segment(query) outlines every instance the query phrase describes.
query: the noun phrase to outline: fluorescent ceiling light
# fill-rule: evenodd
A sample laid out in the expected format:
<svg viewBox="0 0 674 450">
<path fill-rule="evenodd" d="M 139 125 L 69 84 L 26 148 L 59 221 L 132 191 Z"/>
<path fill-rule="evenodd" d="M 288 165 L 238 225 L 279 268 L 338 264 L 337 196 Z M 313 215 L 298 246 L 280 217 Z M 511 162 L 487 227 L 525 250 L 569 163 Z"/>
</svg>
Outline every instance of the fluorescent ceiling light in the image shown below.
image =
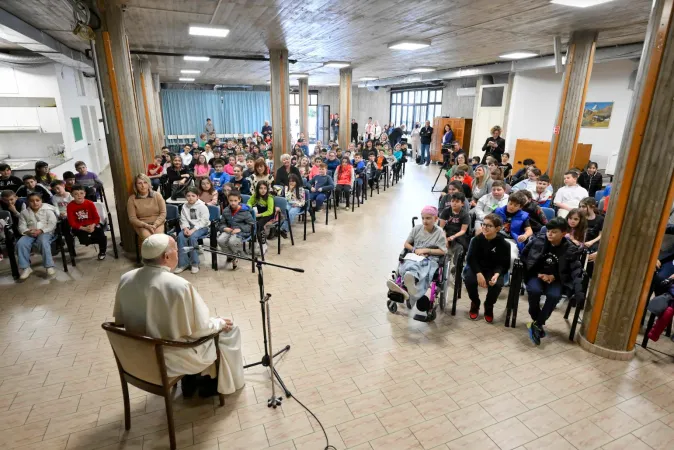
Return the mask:
<svg viewBox="0 0 674 450">
<path fill-rule="evenodd" d="M 200 74 L 201 71 L 200 70 L 186 69 L 182 69 L 181 72 L 183 74 Z"/>
<path fill-rule="evenodd" d="M 192 78 L 182 77 L 178 79 L 180 80 L 178 81 L 190 82 L 195 81 L 195 78 Z"/>
<path fill-rule="evenodd" d="M 431 42 L 426 40 L 402 40 L 388 44 L 388 49 L 399 50 L 415 50 L 427 47 L 431 45 Z"/>
<path fill-rule="evenodd" d="M 530 51 L 513 51 L 515 52 L 511 52 L 500 55 L 499 57 L 503 59 L 509 59 L 513 60 L 518 59 L 523 59 L 535 57 L 539 56 L 538 53 Z"/>
<path fill-rule="evenodd" d="M 230 30 L 225 28 L 205 26 L 189 26 L 189 34 L 198 36 L 221 37 L 225 37 L 228 35 Z"/>
<path fill-rule="evenodd" d="M 364 82 L 377 80 L 377 78 L 375 77 L 362 77 L 358 80 L 360 81 L 364 81 Z"/>
<path fill-rule="evenodd" d="M 203 62 L 207 62 L 211 59 L 207 56 L 195 56 L 185 55 L 184 58 L 185 61 L 194 61 Z"/>
<path fill-rule="evenodd" d="M 436 70 L 435 68 L 431 67 L 419 67 L 411 69 L 411 72 L 419 73 L 423 73 L 432 72 Z"/>
<path fill-rule="evenodd" d="M 324 67 L 341 68 L 345 68 L 350 66 L 351 64 L 350 62 L 342 61 L 330 61 L 325 63 L 324 62 Z"/>
<path fill-rule="evenodd" d="M 306 73 L 291 73 L 288 75 L 292 78 L 308 78 L 310 74 Z"/>
<path fill-rule="evenodd" d="M 583 8 L 595 6 L 613 1 L 614 0 L 551 0 L 551 3 L 566 6 L 576 7 Z"/>
</svg>

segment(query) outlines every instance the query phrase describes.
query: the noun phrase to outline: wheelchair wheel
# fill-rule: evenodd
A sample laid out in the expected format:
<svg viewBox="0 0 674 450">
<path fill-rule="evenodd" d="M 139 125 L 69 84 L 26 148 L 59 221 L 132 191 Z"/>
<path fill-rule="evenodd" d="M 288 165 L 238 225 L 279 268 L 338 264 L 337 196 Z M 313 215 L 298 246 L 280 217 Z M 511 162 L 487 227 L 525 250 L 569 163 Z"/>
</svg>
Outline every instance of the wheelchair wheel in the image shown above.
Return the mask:
<svg viewBox="0 0 674 450">
<path fill-rule="evenodd" d="M 447 287 L 448 283 L 445 279 L 442 286 L 442 290 L 437 294 L 438 296 L 438 302 L 440 309 L 440 310 L 444 312 L 446 307 L 447 291 Z"/>
<path fill-rule="evenodd" d="M 388 300 L 387 303 L 387 307 L 390 312 L 395 314 L 397 311 L 397 303 L 391 300 Z"/>
<path fill-rule="evenodd" d="M 436 308 L 432 308 L 429 312 L 427 316 L 427 321 L 430 322 L 434 321 L 435 320 L 437 316 L 437 312 Z"/>
</svg>

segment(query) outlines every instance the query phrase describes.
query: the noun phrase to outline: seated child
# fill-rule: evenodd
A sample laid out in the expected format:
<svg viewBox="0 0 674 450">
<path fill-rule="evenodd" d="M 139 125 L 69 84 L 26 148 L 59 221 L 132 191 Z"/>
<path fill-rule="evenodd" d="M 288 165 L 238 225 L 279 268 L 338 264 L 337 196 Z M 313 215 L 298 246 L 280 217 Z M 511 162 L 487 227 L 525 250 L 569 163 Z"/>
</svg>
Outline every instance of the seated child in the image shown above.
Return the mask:
<svg viewBox="0 0 674 450">
<path fill-rule="evenodd" d="M 313 164 L 308 175 L 309 180 L 313 179 L 315 176 L 319 174 L 320 164 L 323 163 L 323 159 L 319 156 L 318 156 L 314 158 L 313 163 Z"/>
<path fill-rule="evenodd" d="M 230 181 L 230 175 L 224 172 L 224 161 L 218 158 L 213 161 L 214 167 L 214 172 L 210 174 L 210 179 L 216 191 L 221 192 L 224 185 Z"/>
<path fill-rule="evenodd" d="M 439 259 L 447 252 L 445 233 L 436 223 L 437 219 L 437 209 L 432 206 L 425 206 L 421 212 L 422 224 L 415 226 L 411 231 L 404 244 L 404 248 L 408 251 L 424 258 L 421 262 L 404 258 L 398 269 L 399 273 L 403 280 L 406 290 L 401 288 L 392 280 L 387 281 L 388 288 L 403 295 L 405 299 L 409 299 L 413 308 L 417 301 L 425 295 L 439 266 Z"/>
<path fill-rule="evenodd" d="M 254 156 L 250 155 L 245 159 L 245 164 L 246 168 L 243 170 L 242 175 L 245 178 L 249 178 L 254 172 L 254 167 L 255 161 Z"/>
<path fill-rule="evenodd" d="M 255 209 L 256 215 L 258 239 L 262 246 L 263 253 L 266 253 L 266 239 L 264 227 L 268 223 L 273 219 L 275 210 L 274 205 L 274 198 L 270 191 L 269 184 L 265 181 L 259 181 L 256 186 L 254 193 L 250 198 L 247 203 L 248 206 Z"/>
<path fill-rule="evenodd" d="M 440 226 L 445 231 L 447 242 L 448 254 L 453 255 L 457 250 L 460 245 L 466 251 L 468 247 L 468 236 L 467 231 L 470 224 L 470 219 L 469 215 L 464 209 L 466 198 L 461 192 L 453 193 L 450 199 L 450 207 L 444 209 L 440 217 Z"/>
<path fill-rule="evenodd" d="M 332 178 L 328 176 L 328 166 L 324 163 L 320 163 L 319 174 L 311 179 L 310 186 L 310 198 L 314 211 L 320 211 L 327 197 L 334 189 L 334 183 Z"/>
<path fill-rule="evenodd" d="M 501 291 L 504 281 L 504 275 L 508 272 L 510 265 L 510 246 L 500 233 L 502 222 L 498 215 L 491 213 L 485 216 L 481 222 L 482 231 L 471 241 L 466 258 L 466 264 L 463 271 L 463 278 L 471 303 L 469 314 L 470 319 L 474 320 L 478 318 L 481 301 L 479 296 L 478 287 L 487 288 L 487 293 L 484 306 L 484 319 L 489 323 L 493 323 L 493 307 Z"/>
<path fill-rule="evenodd" d="M 523 162 L 524 167 L 518 170 L 512 177 L 511 181 L 511 185 L 513 186 L 523 180 L 527 177 L 527 172 L 530 167 L 535 166 L 535 161 L 527 157 Z"/>
<path fill-rule="evenodd" d="M 67 192 L 71 192 L 73 187 L 76 183 L 76 178 L 74 173 L 70 171 L 67 171 L 63 173 L 63 180 L 65 183 L 65 188 Z"/>
<path fill-rule="evenodd" d="M 22 180 L 17 177 L 12 175 L 11 167 L 7 164 L 2 163 L 4 164 L 0 164 L 0 191 L 9 190 L 16 192 L 23 184 Z"/>
<path fill-rule="evenodd" d="M 210 222 L 210 214 L 208 208 L 203 201 L 199 200 L 199 190 L 195 187 L 189 187 L 185 193 L 186 202 L 182 208 L 180 218 L 180 226 L 181 230 L 177 240 L 179 261 L 174 273 L 178 274 L 186 270 L 190 265 L 192 274 L 198 273 L 200 262 L 198 250 L 198 240 L 204 237 L 209 232 Z M 187 252 L 184 247 L 196 247 Z"/>
<path fill-rule="evenodd" d="M 521 210 L 526 205 L 527 199 L 526 195 L 521 192 L 516 192 L 509 196 L 507 205 L 496 209 L 494 213 L 500 217 L 502 221 L 502 228 L 500 232 L 511 246 L 511 265 L 518 257 L 520 252 L 524 247 L 527 240 L 534 234 L 530 224 L 528 213 Z"/>
<path fill-rule="evenodd" d="M 100 225 L 100 217 L 94 203 L 86 198 L 86 191 L 84 187 L 79 185 L 74 185 L 72 192 L 73 200 L 67 206 L 67 216 L 72 234 L 85 243 L 91 242 L 99 246 L 98 260 L 104 260 L 106 256 L 107 246 L 107 239 L 104 228 Z"/>
<path fill-rule="evenodd" d="M 585 245 L 589 252 L 588 260 L 593 261 L 596 257 L 604 223 L 604 216 L 599 213 L 597 202 L 594 197 L 587 197 L 579 203 L 579 209 L 584 212 L 587 219 L 588 225 L 585 240 Z"/>
<path fill-rule="evenodd" d="M 506 152 L 501 155 L 501 161 L 499 165 L 499 167 L 502 171 L 504 178 L 506 178 L 510 175 L 512 170 L 512 166 L 509 162 L 510 154 Z"/>
<path fill-rule="evenodd" d="M 157 155 L 154 159 L 154 163 L 149 164 L 147 170 L 147 175 L 151 181 L 153 190 L 157 191 L 160 187 L 161 177 L 164 171 L 162 161 L 163 159 L 161 155 Z"/>
<path fill-rule="evenodd" d="M 368 184 L 371 190 L 375 188 L 375 183 L 378 188 L 379 179 L 381 175 L 381 170 L 379 169 L 375 159 L 375 153 L 371 151 L 368 155 L 368 160 L 365 171 Z"/>
<path fill-rule="evenodd" d="M 542 174 L 538 179 L 536 183 L 535 191 L 526 190 L 532 193 L 532 198 L 541 208 L 546 207 L 548 208 L 551 207 L 552 193 L 552 188 L 550 185 L 550 177 L 546 174 Z"/>
<path fill-rule="evenodd" d="M 219 247 L 225 252 L 239 255 L 244 253 L 243 248 L 243 244 L 251 235 L 252 226 L 254 225 L 254 218 L 250 207 L 246 204 L 242 204 L 241 199 L 241 195 L 239 191 L 231 190 L 228 196 L 228 205 L 223 211 L 222 217 L 220 221 L 219 228 L 221 233 L 217 240 Z M 227 257 L 227 263 L 232 262 L 232 270 L 236 270 L 238 262 L 236 258 Z"/>
<path fill-rule="evenodd" d="M 19 236 L 18 226 L 21 212 L 26 208 L 26 202 L 23 200 L 18 198 L 14 191 L 7 189 L 0 194 L 0 210 L 9 211 L 12 217 L 12 228 L 15 238 Z"/>
<path fill-rule="evenodd" d="M 462 170 L 456 170 L 454 174 L 450 181 L 457 181 L 462 183 L 462 188 L 463 192 L 467 199 L 472 198 L 472 189 L 470 185 L 466 184 L 465 177 L 466 179 L 466 173 Z"/>
<path fill-rule="evenodd" d="M 199 180 L 199 198 L 208 206 L 210 205 L 215 206 L 219 205 L 219 194 L 217 190 L 215 190 L 211 181 L 209 178 L 203 178 Z"/>
<path fill-rule="evenodd" d="M 578 173 L 573 170 L 565 172 L 564 179 L 565 186 L 561 187 L 556 193 L 554 199 L 554 204 L 558 209 L 558 215 L 565 218 L 569 211 L 579 206 L 581 200 L 588 197 L 588 191 L 584 188 L 577 184 L 578 177 Z"/>
<path fill-rule="evenodd" d="M 577 302 L 584 301 L 584 293 L 582 287 L 582 269 L 579 259 L 579 249 L 564 237 L 569 228 L 565 218 L 555 217 L 547 224 L 545 233 L 540 233 L 531 240 L 522 252 L 522 260 L 526 274 L 524 278 L 528 294 L 529 312 L 532 322 L 527 324 L 530 338 L 536 345 L 540 345 L 540 339 L 545 337 L 544 325 L 561 298 L 564 289 L 573 294 Z M 542 295 L 546 296 L 544 307 L 540 309 L 540 300 Z"/>
<path fill-rule="evenodd" d="M 497 180 L 492 182 L 491 193 L 490 193 L 481 197 L 478 202 L 474 210 L 476 220 L 475 225 L 475 236 L 479 235 L 482 231 L 481 223 L 487 215 L 492 214 L 497 208 L 505 206 L 507 204 L 509 195 L 505 194 L 505 182 Z"/>
<path fill-rule="evenodd" d="M 348 210 L 350 206 L 351 192 L 354 179 L 354 170 L 348 157 L 342 157 L 341 164 L 335 171 L 334 177 L 335 179 L 335 201 L 339 207 L 339 203 L 343 193 L 346 200 L 345 210 Z"/>
<path fill-rule="evenodd" d="M 481 163 L 481 158 L 477 156 L 471 158 L 471 166 L 474 171 Z"/>
<path fill-rule="evenodd" d="M 51 200 L 52 205 L 56 207 L 61 218 L 67 218 L 67 207 L 69 203 L 73 201 L 73 197 L 70 193 L 65 191 L 65 182 L 60 180 L 56 180 L 51 183 L 51 188 L 54 193 Z"/>
<path fill-rule="evenodd" d="M 456 193 L 463 192 L 463 187 L 461 182 L 457 181 L 450 181 L 447 185 L 443 190 L 443 194 L 440 198 L 438 208 L 441 216 L 445 208 L 451 208 L 451 196 Z M 465 212 L 469 214 L 470 208 L 470 202 L 466 199 L 463 207 Z"/>
<path fill-rule="evenodd" d="M 235 175 L 234 174 L 234 168 L 236 164 L 236 157 L 234 156 L 228 156 L 227 161 L 228 159 L 228 163 L 224 166 L 224 172 L 231 176 Z"/>
<path fill-rule="evenodd" d="M 356 178 L 355 181 L 356 191 L 356 195 L 360 196 L 362 191 L 363 181 L 365 177 L 366 171 L 366 165 L 365 161 L 363 161 L 361 153 L 356 153 L 354 159 L 353 166 L 354 164 L 354 173 Z"/>
<path fill-rule="evenodd" d="M 527 203 L 522 209 L 529 214 L 529 219 L 532 230 L 535 234 L 539 232 L 548 222 L 547 217 L 541 207 L 533 200 L 533 196 L 531 192 L 527 190 L 519 191 L 523 193 L 527 196 Z"/>
<path fill-rule="evenodd" d="M 85 187 L 86 191 L 86 198 L 94 203 L 97 200 L 96 195 L 96 187 L 104 185 L 95 172 L 89 172 L 86 165 L 82 160 L 75 163 L 75 168 L 77 172 L 75 175 L 75 182 L 77 185 Z"/>
<path fill-rule="evenodd" d="M 33 245 L 37 245 L 42 255 L 42 263 L 45 268 L 48 275 L 52 276 L 55 274 L 54 263 L 51 252 L 51 243 L 57 224 L 57 218 L 51 206 L 43 204 L 41 195 L 36 191 L 27 194 L 28 207 L 20 213 L 18 230 L 21 237 L 17 242 L 18 264 L 21 271 L 19 279 L 24 280 L 28 278 L 32 272 L 30 265 L 30 255 Z M 35 181 L 34 175 L 25 175 L 31 177 Z"/>
<path fill-rule="evenodd" d="M 573 208 L 568 214 L 566 218 L 569 229 L 565 237 L 578 247 L 584 248 L 585 243 L 585 238 L 587 230 L 587 220 L 584 213 L 578 208 Z"/>
<path fill-rule="evenodd" d="M 598 172 L 598 163 L 590 161 L 587 166 L 585 170 L 580 175 L 578 179 L 578 183 L 581 187 L 585 188 L 588 192 L 588 196 L 594 198 L 596 192 L 602 189 L 603 179 L 602 174 Z"/>
<path fill-rule="evenodd" d="M 290 174 L 288 187 L 285 190 L 285 197 L 289 205 L 289 209 L 287 212 L 287 220 L 284 220 L 281 226 L 281 236 L 285 239 L 287 239 L 287 234 L 289 230 L 289 226 L 299 214 L 300 215 L 305 204 L 304 189 L 302 182 L 296 174 Z"/>
<path fill-rule="evenodd" d="M 378 156 L 376 160 L 377 167 L 377 171 L 378 169 L 380 173 L 384 173 L 385 167 L 389 165 L 389 162 L 386 156 L 384 151 L 382 147 L 378 152 Z"/>
<path fill-rule="evenodd" d="M 17 196 L 20 197 L 27 198 L 30 194 L 35 193 L 41 196 L 42 202 L 47 205 L 51 205 L 51 199 L 52 195 L 48 188 L 38 183 L 34 175 L 28 174 L 23 176 L 23 185 L 16 192 Z"/>
<path fill-rule="evenodd" d="M 44 187 L 48 189 L 52 181 L 56 180 L 58 178 L 54 173 L 50 172 L 49 164 L 44 161 L 37 161 L 35 164 L 35 180 Z"/>
<path fill-rule="evenodd" d="M 245 195 L 251 195 L 250 182 L 248 178 L 243 177 L 243 172 L 241 166 L 237 165 L 233 168 L 234 175 L 230 179 L 230 183 L 234 184 L 234 189 Z"/>
</svg>

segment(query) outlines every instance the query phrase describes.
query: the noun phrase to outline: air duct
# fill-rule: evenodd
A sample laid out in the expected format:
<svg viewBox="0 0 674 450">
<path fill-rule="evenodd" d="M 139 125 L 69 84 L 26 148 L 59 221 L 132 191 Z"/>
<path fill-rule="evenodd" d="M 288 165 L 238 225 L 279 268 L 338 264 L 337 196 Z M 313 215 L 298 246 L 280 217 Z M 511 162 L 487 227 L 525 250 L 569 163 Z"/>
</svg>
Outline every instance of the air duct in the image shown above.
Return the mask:
<svg viewBox="0 0 674 450">
<path fill-rule="evenodd" d="M 5 53 L 0 53 L 0 63 L 7 63 L 13 65 L 38 65 L 48 63 L 52 60 L 44 56 L 35 56 L 13 55 Z"/>
<path fill-rule="evenodd" d="M 380 87 L 402 85 L 439 80 L 445 80 L 517 72 L 555 67 L 555 59 L 553 55 L 539 58 L 497 63 L 458 69 L 452 69 L 412 75 L 386 78 L 360 83 L 358 87 Z M 616 60 L 640 58 L 642 52 L 643 44 L 630 44 L 626 45 L 597 49 L 595 53 L 595 63 L 601 63 Z"/>
</svg>

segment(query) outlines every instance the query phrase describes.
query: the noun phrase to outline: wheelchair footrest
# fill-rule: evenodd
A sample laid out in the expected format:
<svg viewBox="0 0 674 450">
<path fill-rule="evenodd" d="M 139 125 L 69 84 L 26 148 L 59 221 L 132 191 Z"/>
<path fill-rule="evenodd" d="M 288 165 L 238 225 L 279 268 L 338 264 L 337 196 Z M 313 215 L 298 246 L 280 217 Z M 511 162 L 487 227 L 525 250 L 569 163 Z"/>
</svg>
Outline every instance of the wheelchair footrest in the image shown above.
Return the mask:
<svg viewBox="0 0 674 450">
<path fill-rule="evenodd" d="M 388 292 L 388 297 L 389 299 L 398 303 L 404 303 L 405 300 L 403 295 L 397 292 L 391 291 Z"/>
</svg>

